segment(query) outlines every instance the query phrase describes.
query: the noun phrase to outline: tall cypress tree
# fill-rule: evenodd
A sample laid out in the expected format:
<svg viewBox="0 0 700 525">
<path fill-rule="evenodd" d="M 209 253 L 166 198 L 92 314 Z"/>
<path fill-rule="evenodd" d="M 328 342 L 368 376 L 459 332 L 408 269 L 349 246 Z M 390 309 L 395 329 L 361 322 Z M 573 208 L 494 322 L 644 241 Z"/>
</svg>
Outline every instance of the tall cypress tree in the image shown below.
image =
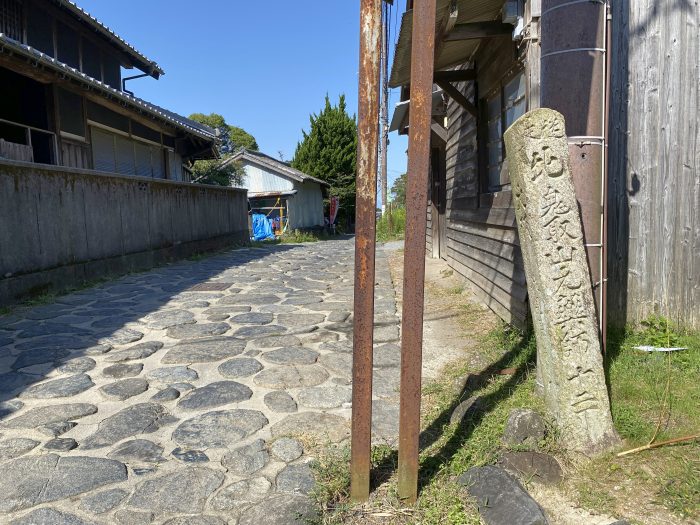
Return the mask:
<svg viewBox="0 0 700 525">
<path fill-rule="evenodd" d="M 345 95 L 340 95 L 338 105 L 332 105 L 327 95 L 325 99 L 325 106 L 320 113 L 310 115 L 310 128 L 308 133 L 302 129 L 303 139 L 297 145 L 294 157 L 291 163 L 294 168 L 329 183 L 331 195 L 340 197 L 341 213 L 349 219 L 354 215 L 357 136 L 356 117 L 348 115 L 346 108 Z"/>
</svg>

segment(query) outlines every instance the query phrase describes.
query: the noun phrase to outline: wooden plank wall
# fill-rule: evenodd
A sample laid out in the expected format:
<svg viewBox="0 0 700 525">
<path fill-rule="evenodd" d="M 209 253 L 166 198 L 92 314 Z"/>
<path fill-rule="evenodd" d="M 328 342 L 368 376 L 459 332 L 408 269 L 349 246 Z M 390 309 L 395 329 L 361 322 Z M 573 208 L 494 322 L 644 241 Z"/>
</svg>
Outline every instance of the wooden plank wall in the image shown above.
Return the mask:
<svg viewBox="0 0 700 525">
<path fill-rule="evenodd" d="M 652 314 L 660 314 L 689 327 L 700 328 L 700 158 L 698 114 L 699 107 L 700 59 L 698 28 L 700 9 L 698 3 L 687 0 L 622 0 L 613 2 L 613 47 L 609 190 L 609 318 L 612 323 L 637 322 Z"/>
<path fill-rule="evenodd" d="M 507 322 L 519 327 L 525 327 L 527 312 L 527 295 L 525 278 L 514 213 L 511 205 L 510 192 L 480 195 L 477 143 L 477 120 L 450 98 L 447 109 L 448 135 L 446 151 L 446 203 L 447 235 L 446 262 L 457 272 L 467 279 L 479 300 L 489 307 Z M 494 45 L 488 56 L 483 56 L 483 74 L 490 79 L 500 76 L 493 70 L 500 57 L 510 53 L 512 62 L 512 47 Z M 463 82 L 456 85 L 468 99 L 474 100 L 474 82 Z"/>
</svg>

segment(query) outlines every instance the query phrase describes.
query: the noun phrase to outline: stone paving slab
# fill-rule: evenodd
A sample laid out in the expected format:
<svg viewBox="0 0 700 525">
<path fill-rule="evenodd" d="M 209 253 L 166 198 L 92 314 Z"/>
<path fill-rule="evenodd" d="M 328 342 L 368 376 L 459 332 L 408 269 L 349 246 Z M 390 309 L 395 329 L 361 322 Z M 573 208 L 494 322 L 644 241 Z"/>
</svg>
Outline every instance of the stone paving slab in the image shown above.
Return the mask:
<svg viewBox="0 0 700 525">
<path fill-rule="evenodd" d="M 312 457 L 303 449 L 306 438 L 321 443 L 348 440 L 351 408 L 353 240 L 340 240 L 289 246 L 284 245 L 234 250 L 198 261 L 185 261 L 123 278 L 60 298 L 53 304 L 18 310 L 0 318 L 0 511 L 0 523 L 65 525 L 144 523 L 179 525 L 300 524 L 315 514 L 308 494 L 313 485 Z M 397 443 L 399 349 L 396 342 L 399 332 L 394 293 L 384 252 L 378 249 L 376 286 L 375 441 Z"/>
</svg>

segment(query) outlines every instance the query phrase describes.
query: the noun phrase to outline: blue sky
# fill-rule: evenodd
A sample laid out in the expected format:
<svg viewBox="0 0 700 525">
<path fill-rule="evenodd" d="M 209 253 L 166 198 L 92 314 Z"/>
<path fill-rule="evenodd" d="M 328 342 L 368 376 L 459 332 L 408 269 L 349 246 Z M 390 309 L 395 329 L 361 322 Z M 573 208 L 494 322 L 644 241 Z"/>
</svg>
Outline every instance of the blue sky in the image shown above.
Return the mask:
<svg viewBox="0 0 700 525">
<path fill-rule="evenodd" d="M 349 111 L 355 114 L 357 107 L 359 40 L 359 0 L 245 2 L 226 0 L 201 0 L 195 3 L 184 0 L 77 0 L 78 4 L 111 28 L 149 58 L 158 62 L 166 73 L 158 81 L 148 78 L 129 81 L 126 87 L 140 97 L 185 115 L 197 112 L 222 114 L 230 124 L 241 126 L 255 136 L 262 151 L 276 157 L 281 150 L 286 160 L 291 160 L 302 129 L 308 129 L 309 114 L 321 110 L 326 92 L 335 102 L 341 92 L 346 94 Z M 407 140 L 394 133 L 390 136 L 389 161 L 389 181 L 405 172 Z M 405 6 L 405 0 L 398 0 L 392 19 L 393 41 Z M 393 91 L 390 108 L 398 101 L 398 91 Z"/>
</svg>

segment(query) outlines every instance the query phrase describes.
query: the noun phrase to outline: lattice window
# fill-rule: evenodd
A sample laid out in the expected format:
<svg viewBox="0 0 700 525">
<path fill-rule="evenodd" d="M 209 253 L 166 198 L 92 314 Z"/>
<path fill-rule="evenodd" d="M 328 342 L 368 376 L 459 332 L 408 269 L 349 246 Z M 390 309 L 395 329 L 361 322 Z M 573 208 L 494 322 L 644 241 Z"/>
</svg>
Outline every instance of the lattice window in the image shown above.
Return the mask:
<svg viewBox="0 0 700 525">
<path fill-rule="evenodd" d="M 484 156 L 483 164 L 486 170 L 482 175 L 482 187 L 484 192 L 497 192 L 510 182 L 508 173 L 504 166 L 505 151 L 503 135 L 507 128 L 526 111 L 526 86 L 524 73 L 520 71 L 500 82 L 497 88 L 481 101 L 484 108 L 483 114 L 486 124 L 484 128 L 484 151 L 479 152 Z"/>
<path fill-rule="evenodd" d="M 23 27 L 22 4 L 16 0 L 0 0 L 0 32 L 13 39 L 21 42 L 23 38 Z"/>
</svg>

